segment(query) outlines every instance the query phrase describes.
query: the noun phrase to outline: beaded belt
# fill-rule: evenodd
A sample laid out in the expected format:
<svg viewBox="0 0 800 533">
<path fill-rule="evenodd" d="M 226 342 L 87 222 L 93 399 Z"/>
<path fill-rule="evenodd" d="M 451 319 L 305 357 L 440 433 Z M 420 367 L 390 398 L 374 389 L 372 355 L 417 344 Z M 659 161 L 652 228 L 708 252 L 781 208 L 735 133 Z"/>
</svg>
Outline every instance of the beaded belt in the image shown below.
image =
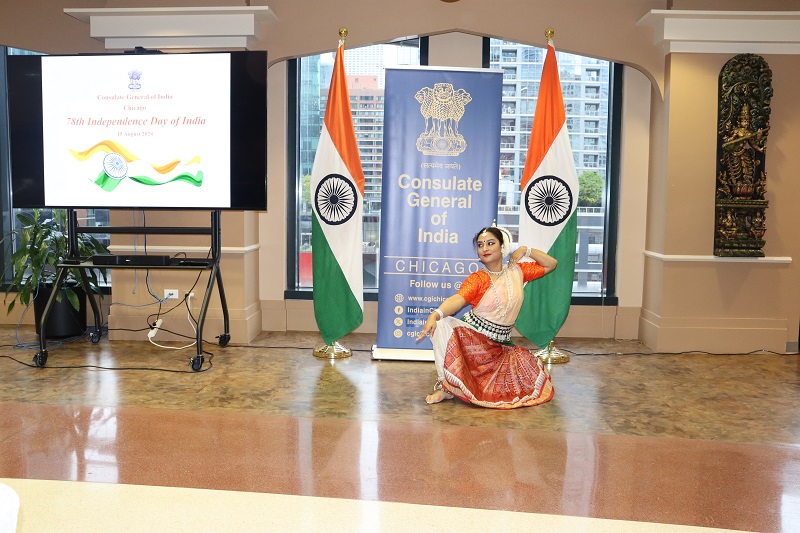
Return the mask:
<svg viewBox="0 0 800 533">
<path fill-rule="evenodd" d="M 495 342 L 506 343 L 511 342 L 511 332 L 512 326 L 507 326 L 499 325 L 476 315 L 471 310 L 463 316 L 462 320 L 482 333 Z"/>
</svg>

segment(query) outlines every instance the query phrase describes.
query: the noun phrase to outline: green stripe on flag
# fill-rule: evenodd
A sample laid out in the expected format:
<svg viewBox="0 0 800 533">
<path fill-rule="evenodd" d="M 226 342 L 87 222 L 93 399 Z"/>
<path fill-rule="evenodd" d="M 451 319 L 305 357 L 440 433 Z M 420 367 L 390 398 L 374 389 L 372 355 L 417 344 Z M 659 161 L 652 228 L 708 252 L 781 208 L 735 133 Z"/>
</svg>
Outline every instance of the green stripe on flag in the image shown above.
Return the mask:
<svg viewBox="0 0 800 533">
<path fill-rule="evenodd" d="M 113 191 L 122 180 L 109 177 L 103 170 L 102 170 L 95 181 L 95 185 L 96 184 L 106 191 L 109 192 Z"/>
<path fill-rule="evenodd" d="M 156 186 L 177 181 L 182 181 L 197 187 L 201 186 L 203 181 L 203 172 L 199 170 L 196 175 L 186 172 L 176 176 L 166 181 L 158 181 L 152 178 L 145 176 L 129 176 L 128 178 L 140 184 L 151 186 Z M 99 186 L 108 192 L 113 191 L 119 184 L 123 180 L 109 177 L 105 172 L 101 172 L 95 182 Z"/>
<path fill-rule="evenodd" d="M 556 335 L 565 321 L 570 309 L 572 289 L 574 280 L 577 226 L 577 210 L 575 210 L 547 253 L 558 261 L 558 266 L 546 276 L 527 283 L 524 290 L 524 302 L 515 324 L 516 329 L 526 338 L 541 348 L 545 348 Z"/>
<path fill-rule="evenodd" d="M 324 342 L 329 346 L 359 326 L 363 320 L 363 311 L 330 247 L 315 213 L 312 216 L 312 263 L 314 276 L 313 291 L 315 318 Z M 319 279 L 322 275 L 326 276 L 324 280 Z"/>
<path fill-rule="evenodd" d="M 145 185 L 154 186 L 162 185 L 177 181 L 181 181 L 198 187 L 202 185 L 203 179 L 203 172 L 199 171 L 196 175 L 186 172 L 176 176 L 166 181 L 158 181 L 146 176 L 130 176 L 130 179 L 134 181 Z"/>
</svg>

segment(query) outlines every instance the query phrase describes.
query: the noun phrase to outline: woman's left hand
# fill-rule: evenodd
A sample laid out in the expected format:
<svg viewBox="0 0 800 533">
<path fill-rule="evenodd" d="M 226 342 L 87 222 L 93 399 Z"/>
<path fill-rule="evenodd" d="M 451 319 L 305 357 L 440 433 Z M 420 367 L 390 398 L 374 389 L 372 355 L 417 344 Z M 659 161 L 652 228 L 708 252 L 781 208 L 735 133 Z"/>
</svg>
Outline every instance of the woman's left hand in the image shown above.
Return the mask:
<svg viewBox="0 0 800 533">
<path fill-rule="evenodd" d="M 509 264 L 513 264 L 517 262 L 526 255 L 525 252 L 528 249 L 525 247 L 519 247 L 510 255 L 509 260 Z"/>
</svg>

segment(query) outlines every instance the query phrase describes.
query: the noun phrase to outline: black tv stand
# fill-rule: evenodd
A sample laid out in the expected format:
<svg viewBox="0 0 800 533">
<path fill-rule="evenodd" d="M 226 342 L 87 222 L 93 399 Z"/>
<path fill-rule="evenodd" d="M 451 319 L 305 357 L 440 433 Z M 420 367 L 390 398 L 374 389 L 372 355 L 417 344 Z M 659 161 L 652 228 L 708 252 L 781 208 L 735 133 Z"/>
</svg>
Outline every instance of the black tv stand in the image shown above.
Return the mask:
<svg viewBox="0 0 800 533">
<path fill-rule="evenodd" d="M 63 262 L 57 265 L 57 274 L 52 293 L 47 302 L 41 318 L 39 336 L 41 350 L 34 355 L 34 364 L 38 367 L 45 367 L 48 358 L 46 333 L 46 324 L 56 298 L 70 270 L 74 269 L 78 270 L 82 286 L 85 291 L 93 312 L 95 323 L 95 329 L 89 336 L 93 343 L 100 342 L 102 322 L 100 309 L 88 281 L 87 269 L 101 268 L 136 269 L 210 270 L 209 278 L 197 322 L 196 339 L 197 353 L 189 360 L 192 371 L 200 371 L 204 362 L 202 344 L 203 327 L 214 283 L 218 285 L 223 315 L 224 332 L 218 337 L 220 346 L 225 347 L 230 342 L 229 325 L 229 316 L 220 269 L 221 243 L 220 210 L 211 210 L 211 223 L 209 227 L 143 227 L 129 226 L 79 227 L 75 210 L 68 208 L 68 253 Z M 78 243 L 78 233 L 115 234 L 210 235 L 211 243 L 211 256 L 207 259 L 199 258 L 139 259 L 146 256 L 117 256 L 111 255 L 100 258 L 80 257 Z"/>
</svg>

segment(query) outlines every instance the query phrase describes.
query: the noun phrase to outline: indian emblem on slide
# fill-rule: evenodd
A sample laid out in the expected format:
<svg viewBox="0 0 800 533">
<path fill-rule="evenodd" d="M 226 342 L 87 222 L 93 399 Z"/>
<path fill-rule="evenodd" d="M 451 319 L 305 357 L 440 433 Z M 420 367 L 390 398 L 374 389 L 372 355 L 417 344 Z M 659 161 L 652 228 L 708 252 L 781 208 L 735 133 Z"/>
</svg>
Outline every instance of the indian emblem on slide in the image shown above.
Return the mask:
<svg viewBox="0 0 800 533">
<path fill-rule="evenodd" d="M 333 173 L 326 176 L 320 181 L 314 193 L 314 203 L 319 217 L 326 225 L 339 225 L 348 221 L 356 212 L 358 194 L 353 183 L 342 175 Z"/>
<path fill-rule="evenodd" d="M 440 156 L 457 156 L 466 150 L 467 143 L 463 137 L 458 131 L 458 125 L 465 112 L 465 106 L 472 101 L 471 95 L 464 89 L 455 89 L 451 83 L 435 83 L 433 88 L 427 87 L 422 88 L 416 93 L 415 98 L 420 104 L 420 111 L 425 120 L 425 130 L 418 138 L 416 144 L 417 149 L 425 155 Z"/>
<path fill-rule="evenodd" d="M 128 72 L 129 80 L 128 88 L 132 90 L 139 90 L 141 87 L 140 81 L 142 72 L 138 70 L 132 70 Z"/>
<path fill-rule="evenodd" d="M 572 191 L 563 179 L 550 175 L 544 175 L 530 181 L 524 192 L 524 205 L 529 216 L 536 222 L 545 226 L 557 226 L 566 220 L 572 211 L 573 199 Z"/>
</svg>

